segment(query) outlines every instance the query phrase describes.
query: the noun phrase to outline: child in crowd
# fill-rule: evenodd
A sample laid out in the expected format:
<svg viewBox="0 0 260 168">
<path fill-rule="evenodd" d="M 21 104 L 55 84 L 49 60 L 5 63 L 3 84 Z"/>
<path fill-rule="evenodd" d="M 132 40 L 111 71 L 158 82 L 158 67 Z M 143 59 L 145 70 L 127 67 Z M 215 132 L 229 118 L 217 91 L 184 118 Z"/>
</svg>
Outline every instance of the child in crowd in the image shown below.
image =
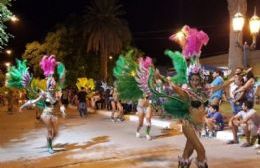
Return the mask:
<svg viewBox="0 0 260 168">
<path fill-rule="evenodd" d="M 217 105 L 209 105 L 208 112 L 208 113 L 205 117 L 205 135 L 209 137 L 215 137 L 217 131 L 220 131 L 224 129 L 224 123 L 222 114 L 219 111 L 219 106 Z"/>
</svg>

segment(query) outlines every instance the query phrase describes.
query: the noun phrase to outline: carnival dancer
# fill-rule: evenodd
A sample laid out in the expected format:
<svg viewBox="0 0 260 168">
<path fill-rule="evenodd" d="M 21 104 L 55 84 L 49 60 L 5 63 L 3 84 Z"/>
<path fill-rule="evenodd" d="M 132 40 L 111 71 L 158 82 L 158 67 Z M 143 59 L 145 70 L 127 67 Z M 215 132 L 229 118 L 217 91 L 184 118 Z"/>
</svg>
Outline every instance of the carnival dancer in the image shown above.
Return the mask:
<svg viewBox="0 0 260 168">
<path fill-rule="evenodd" d="M 185 168 L 190 167 L 192 159 L 190 158 L 194 150 L 197 152 L 196 164 L 198 168 L 208 168 L 206 157 L 206 153 L 203 145 L 200 141 L 196 132 L 196 129 L 200 128 L 203 124 L 203 117 L 205 113 L 205 106 L 207 102 L 209 92 L 208 91 L 203 84 L 204 74 L 203 70 L 199 62 L 199 58 L 201 53 L 201 49 L 203 45 L 206 45 L 209 39 L 207 34 L 194 28 L 190 28 L 189 26 L 185 25 L 180 32 L 171 36 L 170 39 L 177 42 L 181 45 L 182 49 L 182 55 L 178 52 L 172 52 L 168 50 L 164 53 L 172 59 L 175 68 L 179 75 L 174 77 L 171 80 L 167 79 L 180 100 L 176 101 L 176 98 L 168 102 L 165 106 L 165 110 L 172 115 L 181 119 L 182 126 L 182 130 L 187 140 L 185 146 L 184 151 L 181 157 L 179 157 L 179 168 Z M 187 60 L 189 60 L 189 64 L 188 68 L 185 60 L 181 61 L 183 57 Z M 187 79 L 188 78 L 187 86 L 186 84 L 185 87 L 180 87 L 180 84 L 185 84 Z M 184 71 L 186 67 L 188 71 Z M 181 83 L 178 79 L 182 79 Z"/>
<path fill-rule="evenodd" d="M 40 62 L 40 66 L 44 72 L 44 74 L 46 77 L 46 90 L 41 90 L 38 94 L 37 90 L 39 89 L 34 87 L 36 86 L 32 86 L 33 80 L 34 80 L 30 74 L 26 65 L 26 61 L 17 60 L 17 67 L 13 66 L 7 73 L 6 77 L 7 81 L 6 82 L 8 87 L 14 88 L 25 89 L 30 100 L 29 100 L 24 104 L 20 107 L 20 112 L 24 108 L 36 104 L 42 111 L 41 118 L 46 126 L 48 131 L 47 138 L 48 152 L 52 154 L 54 151 L 52 145 L 54 138 L 57 137 L 58 131 L 58 120 L 53 111 L 53 107 L 56 102 L 55 93 L 56 86 L 56 82 L 53 76 L 56 67 L 57 65 L 57 70 L 59 77 L 60 82 L 64 83 L 65 72 L 65 68 L 63 64 L 55 62 L 55 56 L 51 55 L 52 56 L 44 56 Z"/>
<path fill-rule="evenodd" d="M 112 108 L 111 119 L 113 122 L 120 121 L 124 121 L 124 116 L 123 107 L 119 99 L 118 93 L 116 88 L 113 88 L 112 91 L 112 97 L 111 104 Z M 115 112 L 118 111 L 119 113 L 116 118 L 115 116 Z"/>
<path fill-rule="evenodd" d="M 142 127 L 144 122 L 144 117 L 145 119 L 146 131 L 145 129 L 146 138 L 147 140 L 151 140 L 150 132 L 151 128 L 151 127 L 152 109 L 148 94 L 143 96 L 145 97 L 139 99 L 138 101 L 137 108 L 137 114 L 139 119 L 138 126 L 136 132 L 136 136 L 137 138 L 141 137 L 140 131 Z"/>
<path fill-rule="evenodd" d="M 190 158 L 195 149 L 197 154 L 196 164 L 198 168 L 208 168 L 205 150 L 197 135 L 197 129 L 201 126 L 203 126 L 203 119 L 205 112 L 205 106 L 209 97 L 209 93 L 208 89 L 204 89 L 204 73 L 199 61 L 202 46 L 207 44 L 209 39 L 206 33 L 197 30 L 188 26 L 184 26 L 181 32 L 170 37 L 171 40 L 177 40 L 180 44 L 182 48 L 182 54 L 179 52 L 173 52 L 168 50 L 164 53 L 172 59 L 177 74 L 170 78 L 163 77 L 154 67 L 150 62 L 147 67 L 146 64 L 137 64 L 133 57 L 133 51 L 128 52 L 125 56 L 120 56 L 114 69 L 114 75 L 117 79 L 117 88 L 119 93 L 119 97 L 123 98 L 136 100 L 142 97 L 144 93 L 151 94 L 154 99 L 165 98 L 163 105 L 166 112 L 167 112 L 176 118 L 179 118 L 182 124 L 182 130 L 187 140 L 184 151 L 181 157 L 179 157 L 179 168 L 186 168 L 190 167 L 192 159 Z M 159 92 L 156 88 L 156 81 L 159 77 L 164 83 L 169 83 L 175 94 L 169 95 L 163 92 Z M 187 66 L 187 62 L 189 62 L 189 66 Z"/>
<path fill-rule="evenodd" d="M 143 125 L 144 119 L 145 117 L 146 133 L 146 138 L 147 140 L 151 140 L 150 132 L 152 124 L 151 121 L 153 109 L 152 98 L 152 94 L 148 86 L 149 75 L 149 71 L 150 67 L 153 67 L 152 60 L 150 57 L 146 56 L 146 57 L 138 59 L 138 67 L 137 74 L 135 78 L 136 82 L 137 82 L 140 89 L 143 93 L 143 95 L 142 97 L 138 99 L 137 109 L 137 113 L 139 120 L 136 133 L 136 137 L 140 137 L 140 129 L 141 129 Z M 158 92 L 158 88 L 156 86 L 156 88 Z M 158 98 L 157 102 L 159 100 Z"/>
</svg>

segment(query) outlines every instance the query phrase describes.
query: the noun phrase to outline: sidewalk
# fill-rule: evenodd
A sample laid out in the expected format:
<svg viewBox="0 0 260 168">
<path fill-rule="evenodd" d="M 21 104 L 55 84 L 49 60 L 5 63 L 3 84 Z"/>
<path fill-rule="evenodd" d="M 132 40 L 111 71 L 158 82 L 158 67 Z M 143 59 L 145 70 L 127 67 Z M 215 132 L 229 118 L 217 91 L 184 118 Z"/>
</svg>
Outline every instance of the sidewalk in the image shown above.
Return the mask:
<svg viewBox="0 0 260 168">
<path fill-rule="evenodd" d="M 152 125 L 160 128 L 167 129 L 172 129 L 180 126 L 176 123 L 178 121 L 174 120 L 167 120 L 161 119 L 156 116 L 156 117 L 152 119 Z M 216 137 L 216 139 L 224 141 L 231 140 L 233 138 L 232 131 L 230 130 L 224 130 L 222 131 L 218 131 Z M 138 116 L 134 115 L 124 115 L 125 119 L 130 121 L 137 122 L 138 122 Z M 111 115 L 111 111 L 103 110 L 97 110 L 97 113 L 102 115 L 105 116 L 110 117 Z"/>
</svg>

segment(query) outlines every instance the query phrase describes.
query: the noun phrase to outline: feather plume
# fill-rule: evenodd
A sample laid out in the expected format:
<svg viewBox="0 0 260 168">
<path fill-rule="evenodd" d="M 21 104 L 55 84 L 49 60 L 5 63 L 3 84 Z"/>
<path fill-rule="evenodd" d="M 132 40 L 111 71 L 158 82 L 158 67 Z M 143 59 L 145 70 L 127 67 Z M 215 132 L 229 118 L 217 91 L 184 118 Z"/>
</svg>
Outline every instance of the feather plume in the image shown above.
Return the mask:
<svg viewBox="0 0 260 168">
<path fill-rule="evenodd" d="M 45 57 L 44 55 L 40 62 L 40 66 L 43 71 L 45 76 L 47 77 L 54 74 L 56 64 L 56 60 L 54 55 L 49 56 L 45 55 Z"/>
<path fill-rule="evenodd" d="M 171 59 L 173 64 L 176 71 L 176 75 L 171 78 L 171 79 L 175 84 L 180 85 L 187 83 L 187 64 L 185 59 L 180 52 L 176 51 L 177 52 L 173 52 L 170 50 L 166 50 L 165 53 L 165 55 L 169 56 Z"/>
<path fill-rule="evenodd" d="M 142 92 L 138 86 L 137 82 L 135 79 L 136 75 L 137 75 L 136 71 L 138 67 L 138 65 L 134 59 L 134 54 L 133 50 L 129 50 L 125 55 L 120 55 L 117 61 L 116 60 L 116 65 L 113 69 L 113 73 L 116 78 L 116 87 L 119 94 L 119 98 L 122 100 L 129 100 L 136 101 L 141 97 L 143 93 Z"/>
<path fill-rule="evenodd" d="M 29 85 L 32 78 L 28 70 L 28 67 L 26 65 L 26 60 L 20 61 L 22 60 L 16 60 L 16 66 L 11 66 L 6 74 L 6 85 L 7 87 L 20 89 L 25 88 Z"/>
<path fill-rule="evenodd" d="M 150 90 L 148 86 L 149 74 L 149 69 L 152 65 L 152 59 L 149 57 L 145 57 L 147 58 L 139 58 L 138 63 L 139 61 L 139 67 L 137 72 L 137 76 L 135 78 L 137 82 L 139 87 L 143 92 L 144 93 L 148 95 L 152 94 L 151 93 Z"/>
<path fill-rule="evenodd" d="M 187 59 L 193 57 L 199 57 L 201 53 L 201 49 L 203 45 L 204 46 L 208 43 L 209 39 L 208 35 L 204 32 L 203 31 L 199 31 L 195 28 L 190 28 L 189 26 L 185 25 L 180 32 L 177 33 L 172 35 L 169 39 L 173 41 L 175 41 L 181 45 L 182 49 L 182 53 L 185 57 Z"/>
</svg>

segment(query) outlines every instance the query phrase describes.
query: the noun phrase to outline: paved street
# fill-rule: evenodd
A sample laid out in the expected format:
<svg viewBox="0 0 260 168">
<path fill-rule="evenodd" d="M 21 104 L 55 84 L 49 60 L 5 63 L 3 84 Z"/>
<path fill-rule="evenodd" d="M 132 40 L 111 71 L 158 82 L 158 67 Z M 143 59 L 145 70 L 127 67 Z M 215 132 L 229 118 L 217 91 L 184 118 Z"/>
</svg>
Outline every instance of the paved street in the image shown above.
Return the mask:
<svg viewBox="0 0 260 168">
<path fill-rule="evenodd" d="M 136 123 L 128 121 L 120 123 L 113 123 L 105 116 L 96 114 L 92 114 L 87 118 L 80 118 L 77 113 L 72 110 L 69 111 L 69 117 L 65 119 L 59 118 L 60 128 L 60 133 L 58 137 L 54 142 L 56 153 L 52 155 L 48 154 L 46 147 L 46 130 L 43 124 L 35 119 L 35 112 L 31 110 L 20 113 L 6 114 L 5 109 L 1 109 L 0 114 L 0 168 L 14 168 L 27 167 L 31 168 L 35 167 L 52 168 L 66 167 L 79 168 L 83 168 L 97 167 L 108 168 L 112 167 L 119 168 L 150 168 L 165 167 L 163 168 L 177 167 L 177 156 L 181 153 L 186 139 L 175 130 L 171 131 L 166 131 L 159 128 L 153 127 L 152 130 L 153 141 L 147 141 L 144 136 L 139 139 L 135 137 L 135 131 Z M 242 148 L 237 145 L 228 146 L 221 141 L 213 139 L 202 139 L 206 149 L 210 167 L 220 168 L 242 168 L 246 167 L 255 168 L 260 168 L 260 155 L 256 155 L 256 151 L 252 148 Z"/>
</svg>

